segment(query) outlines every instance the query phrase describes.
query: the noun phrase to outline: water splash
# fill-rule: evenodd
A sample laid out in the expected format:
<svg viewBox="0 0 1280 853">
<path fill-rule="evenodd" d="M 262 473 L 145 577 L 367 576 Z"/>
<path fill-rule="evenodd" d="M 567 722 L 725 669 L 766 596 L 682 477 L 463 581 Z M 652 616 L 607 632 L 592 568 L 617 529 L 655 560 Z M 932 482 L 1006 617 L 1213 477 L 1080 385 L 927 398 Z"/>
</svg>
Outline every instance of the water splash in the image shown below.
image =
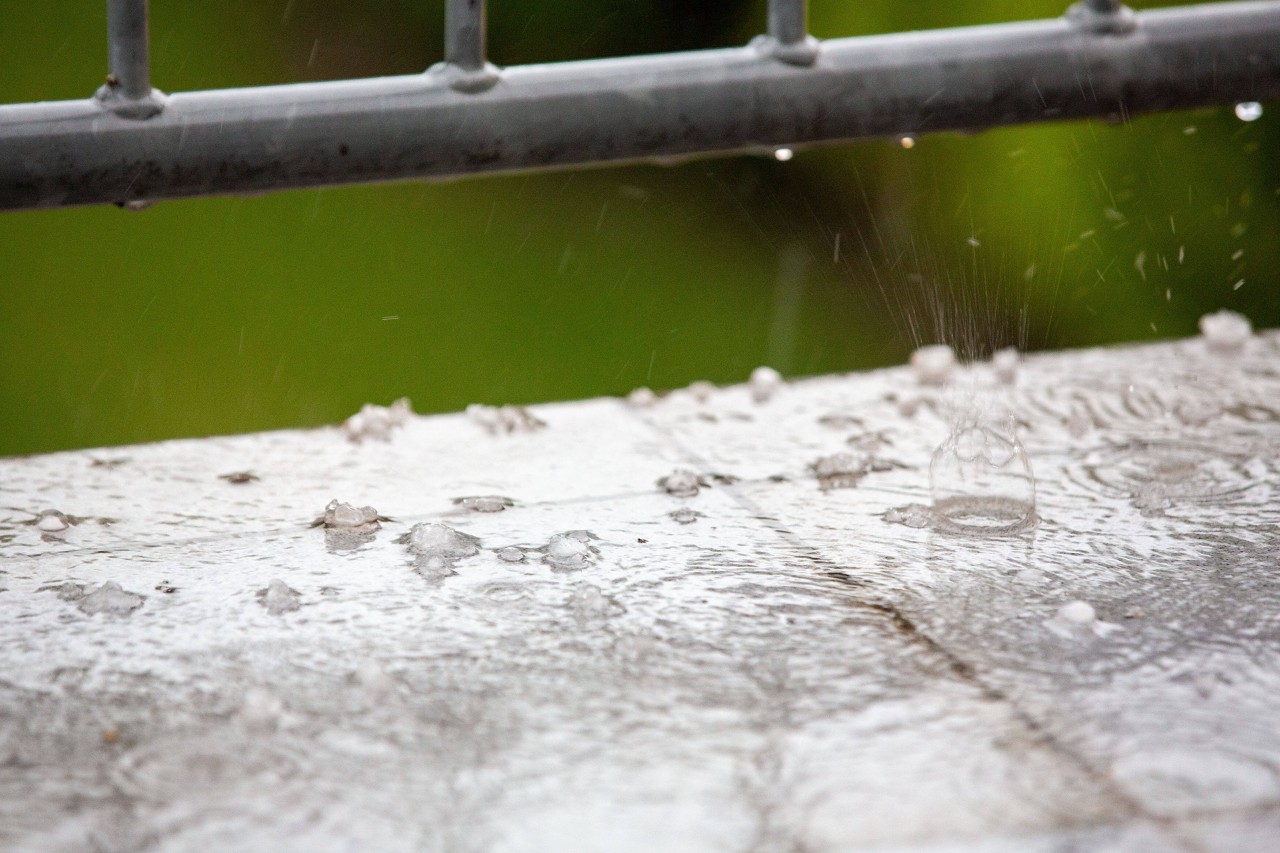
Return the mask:
<svg viewBox="0 0 1280 853">
<path fill-rule="evenodd" d="M 300 609 L 301 605 L 301 595 L 297 590 L 293 589 L 279 579 L 272 579 L 266 588 L 258 591 L 256 595 L 262 605 L 273 615 L 280 615 Z"/>
<path fill-rule="evenodd" d="M 961 420 L 935 452 L 930 463 L 930 478 L 933 501 L 934 528 L 947 532 L 986 535 L 1011 535 L 1027 530 L 1035 524 L 1035 482 L 1029 458 L 1016 434 L 1016 425 L 1012 417 L 989 420 L 977 416 Z"/>
</svg>

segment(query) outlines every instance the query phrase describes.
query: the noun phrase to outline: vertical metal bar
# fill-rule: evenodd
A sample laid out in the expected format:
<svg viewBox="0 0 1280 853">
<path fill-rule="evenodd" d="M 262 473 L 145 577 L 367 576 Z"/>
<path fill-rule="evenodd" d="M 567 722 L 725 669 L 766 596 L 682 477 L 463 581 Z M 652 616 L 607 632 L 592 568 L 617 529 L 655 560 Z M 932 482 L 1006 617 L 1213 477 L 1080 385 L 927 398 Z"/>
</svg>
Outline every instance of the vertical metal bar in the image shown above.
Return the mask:
<svg viewBox="0 0 1280 853">
<path fill-rule="evenodd" d="M 802 43 L 807 35 L 807 0 L 769 0 L 767 32 L 779 45 L 786 46 Z"/>
<path fill-rule="evenodd" d="M 465 71 L 479 71 L 485 68 L 485 0 L 447 0 L 445 19 L 446 42 L 445 49 L 445 61 Z"/>
<path fill-rule="evenodd" d="M 1118 12 L 1121 5 L 1120 0 L 1088 0 L 1089 4 L 1093 11 L 1103 14 L 1110 14 Z"/>
<path fill-rule="evenodd" d="M 151 92 L 149 71 L 148 28 L 148 0 L 108 0 L 109 73 L 108 85 L 124 98 L 134 100 L 146 98 Z"/>
</svg>

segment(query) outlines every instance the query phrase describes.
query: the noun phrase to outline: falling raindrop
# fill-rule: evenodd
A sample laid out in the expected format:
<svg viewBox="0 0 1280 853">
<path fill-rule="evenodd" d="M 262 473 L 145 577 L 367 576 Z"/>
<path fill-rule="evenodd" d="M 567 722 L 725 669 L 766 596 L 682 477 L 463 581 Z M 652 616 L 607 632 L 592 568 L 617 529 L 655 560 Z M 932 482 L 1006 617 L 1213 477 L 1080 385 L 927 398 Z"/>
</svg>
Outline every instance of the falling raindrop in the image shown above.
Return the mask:
<svg viewBox="0 0 1280 853">
<path fill-rule="evenodd" d="M 908 135 L 903 135 L 898 138 L 898 143 L 901 148 L 908 150 L 914 148 L 916 144 L 916 140 L 914 136 L 907 134 Z"/>
<path fill-rule="evenodd" d="M 941 531 L 982 535 L 1006 535 L 1022 532 L 1035 524 L 1035 484 L 1029 458 L 1017 437 L 1013 417 L 1000 420 L 970 419 L 959 423 L 934 454 L 930 466 L 930 473 L 935 527 Z"/>
<path fill-rule="evenodd" d="M 1255 121 L 1261 117 L 1263 113 L 1263 108 L 1260 102 L 1249 101 L 1235 104 L 1234 112 L 1238 119 L 1245 122 L 1251 122 Z"/>
<path fill-rule="evenodd" d="M 787 162 L 793 159 L 794 155 L 794 151 L 790 148 L 784 147 L 780 147 L 774 150 L 774 156 L 777 161 L 782 162 Z"/>
</svg>

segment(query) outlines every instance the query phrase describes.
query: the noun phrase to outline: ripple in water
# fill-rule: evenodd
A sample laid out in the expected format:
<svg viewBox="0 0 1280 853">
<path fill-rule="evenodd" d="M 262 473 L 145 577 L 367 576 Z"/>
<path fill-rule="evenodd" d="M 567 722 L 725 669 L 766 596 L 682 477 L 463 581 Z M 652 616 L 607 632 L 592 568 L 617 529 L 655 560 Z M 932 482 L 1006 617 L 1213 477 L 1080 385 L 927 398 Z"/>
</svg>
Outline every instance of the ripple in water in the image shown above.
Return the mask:
<svg viewBox="0 0 1280 853">
<path fill-rule="evenodd" d="M 1143 441 L 1133 440 L 1120 445 L 1101 448 L 1089 453 L 1083 464 L 1071 473 L 1080 485 L 1108 497 L 1123 496 L 1145 516 L 1156 516 L 1177 505 L 1228 504 L 1244 499 L 1250 489 L 1265 481 L 1266 464 L 1254 454 L 1174 440 Z"/>
</svg>

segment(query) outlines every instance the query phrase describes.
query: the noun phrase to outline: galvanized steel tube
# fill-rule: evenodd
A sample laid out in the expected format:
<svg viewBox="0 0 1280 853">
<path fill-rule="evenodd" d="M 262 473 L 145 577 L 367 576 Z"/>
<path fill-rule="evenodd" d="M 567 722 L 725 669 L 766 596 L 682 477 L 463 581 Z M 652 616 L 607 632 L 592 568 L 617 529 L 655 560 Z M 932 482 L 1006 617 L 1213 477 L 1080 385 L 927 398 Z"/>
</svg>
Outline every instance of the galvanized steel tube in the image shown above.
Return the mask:
<svg viewBox="0 0 1280 853">
<path fill-rule="evenodd" d="M 972 130 L 1019 123 L 1090 117 L 1119 120 L 1145 112 L 1280 98 L 1280 2 L 1230 2 L 1138 13 L 1131 29 L 1099 30 L 1075 18 L 825 41 L 813 65 L 790 64 L 757 47 L 509 68 L 485 91 L 460 89 L 447 73 L 176 94 L 150 119 L 124 118 L 93 99 L 0 107 L 0 208 L 14 209 L 151 200 L 304 187 L 659 159 L 945 130 Z"/>
</svg>

